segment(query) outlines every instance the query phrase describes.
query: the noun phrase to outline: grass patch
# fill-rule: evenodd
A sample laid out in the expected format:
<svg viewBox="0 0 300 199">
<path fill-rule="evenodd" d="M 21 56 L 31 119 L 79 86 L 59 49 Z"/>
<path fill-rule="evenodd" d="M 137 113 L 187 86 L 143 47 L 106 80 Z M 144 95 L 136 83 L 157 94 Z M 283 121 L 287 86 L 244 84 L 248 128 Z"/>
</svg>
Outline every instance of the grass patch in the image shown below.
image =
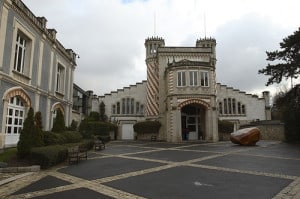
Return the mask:
<svg viewBox="0 0 300 199">
<path fill-rule="evenodd" d="M 4 152 L 2 153 L 0 153 L 0 162 L 7 162 L 14 157 L 16 157 L 17 152 L 17 148 L 7 148 L 9 149 L 4 149 Z"/>
</svg>

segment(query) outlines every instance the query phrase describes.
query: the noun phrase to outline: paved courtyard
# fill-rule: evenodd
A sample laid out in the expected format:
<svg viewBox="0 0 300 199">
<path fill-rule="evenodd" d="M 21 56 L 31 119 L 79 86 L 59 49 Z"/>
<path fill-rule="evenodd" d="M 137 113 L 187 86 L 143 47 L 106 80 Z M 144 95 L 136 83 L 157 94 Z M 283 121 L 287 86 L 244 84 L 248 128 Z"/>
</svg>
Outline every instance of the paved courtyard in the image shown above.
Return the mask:
<svg viewBox="0 0 300 199">
<path fill-rule="evenodd" d="M 89 151 L 88 160 L 81 161 L 78 165 L 62 165 L 56 168 L 36 173 L 30 173 L 19 179 L 0 187 L 0 198 L 69 198 L 73 199 L 92 198 L 142 198 L 177 199 L 209 198 L 214 199 L 218 198 L 245 199 L 266 199 L 273 198 L 277 199 L 300 198 L 300 145 L 292 145 L 284 143 L 271 141 L 262 141 L 251 147 L 240 147 L 229 142 L 209 143 L 190 143 L 176 144 L 160 142 L 130 142 L 116 141 L 108 144 L 105 150 L 99 151 Z"/>
</svg>

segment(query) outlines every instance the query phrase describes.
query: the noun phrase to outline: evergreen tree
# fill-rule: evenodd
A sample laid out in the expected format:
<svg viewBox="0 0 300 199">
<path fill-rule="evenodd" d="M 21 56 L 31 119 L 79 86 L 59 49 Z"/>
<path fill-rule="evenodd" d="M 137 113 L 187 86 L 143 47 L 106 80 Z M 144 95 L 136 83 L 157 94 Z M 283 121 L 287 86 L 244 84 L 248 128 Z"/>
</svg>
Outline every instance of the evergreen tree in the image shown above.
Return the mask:
<svg viewBox="0 0 300 199">
<path fill-rule="evenodd" d="M 42 119 L 42 115 L 40 111 L 39 111 L 35 113 L 35 127 L 37 128 L 34 128 L 33 136 L 33 140 L 34 140 L 33 146 L 37 147 L 38 146 L 43 146 L 44 144 L 43 139 L 43 135 L 42 128 L 43 130 Z"/>
<path fill-rule="evenodd" d="M 102 101 L 99 106 L 99 111 L 100 109 L 99 113 L 99 117 L 100 121 L 107 121 L 107 117 L 105 113 L 105 105 L 103 101 Z"/>
<path fill-rule="evenodd" d="M 27 116 L 23 124 L 23 128 L 21 131 L 18 144 L 17 145 L 17 154 L 19 158 L 23 158 L 29 155 L 31 147 L 31 135 L 30 137 L 31 131 L 34 127 L 34 111 L 31 107 L 28 112 Z"/>
<path fill-rule="evenodd" d="M 269 76 L 271 76 L 268 80 L 266 84 L 267 86 L 272 84 L 275 83 L 279 83 L 282 81 L 282 77 L 286 79 L 291 78 L 291 80 L 295 78 L 297 79 L 299 74 L 300 74 L 300 27 L 298 30 L 294 32 L 295 33 L 283 39 L 283 42 L 280 43 L 280 48 L 283 50 L 279 51 L 278 50 L 271 52 L 266 51 L 267 57 L 266 61 L 275 61 L 276 64 L 273 65 L 269 63 L 266 67 L 258 71 L 259 74 L 263 74 Z"/>
<path fill-rule="evenodd" d="M 35 121 L 36 125 L 40 128 L 41 131 L 43 129 L 42 122 L 42 115 L 40 111 L 38 111 L 39 112 L 36 112 L 35 117 Z"/>
<path fill-rule="evenodd" d="M 43 145 L 42 134 L 41 130 L 38 125 L 37 127 L 35 120 L 33 107 L 32 109 L 31 107 L 28 112 L 27 116 L 23 124 L 23 127 L 21 131 L 19 141 L 17 145 L 17 154 L 19 158 L 23 158 L 29 155 L 30 153 L 31 148 L 34 147 L 42 146 Z"/>
<path fill-rule="evenodd" d="M 276 104 L 279 108 L 279 109 L 283 116 L 283 120 L 285 127 L 285 135 L 288 142 L 299 142 L 300 140 L 300 122 L 299 124 L 300 118 L 300 85 L 296 86 L 286 93 L 280 96 L 276 99 Z"/>
<path fill-rule="evenodd" d="M 53 125 L 52 132 L 57 132 L 57 133 L 65 131 L 65 125 L 64 116 L 59 108 L 58 110 L 57 108 L 56 113 L 56 118 L 54 120 Z"/>
</svg>

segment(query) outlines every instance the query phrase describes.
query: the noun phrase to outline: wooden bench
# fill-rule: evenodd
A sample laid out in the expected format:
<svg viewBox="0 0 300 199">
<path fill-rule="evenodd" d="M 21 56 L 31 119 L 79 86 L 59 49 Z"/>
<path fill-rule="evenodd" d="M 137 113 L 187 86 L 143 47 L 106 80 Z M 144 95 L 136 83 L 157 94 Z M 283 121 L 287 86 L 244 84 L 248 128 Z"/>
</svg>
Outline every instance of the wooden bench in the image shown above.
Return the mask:
<svg viewBox="0 0 300 199">
<path fill-rule="evenodd" d="M 82 147 L 76 146 L 74 147 L 72 147 L 68 148 L 68 160 L 69 164 L 73 164 L 74 163 L 78 164 L 80 160 L 85 159 L 86 161 L 87 157 L 87 149 Z"/>
<path fill-rule="evenodd" d="M 105 143 L 101 140 L 95 140 L 94 143 L 94 149 L 97 150 L 101 150 L 105 149 Z"/>
</svg>

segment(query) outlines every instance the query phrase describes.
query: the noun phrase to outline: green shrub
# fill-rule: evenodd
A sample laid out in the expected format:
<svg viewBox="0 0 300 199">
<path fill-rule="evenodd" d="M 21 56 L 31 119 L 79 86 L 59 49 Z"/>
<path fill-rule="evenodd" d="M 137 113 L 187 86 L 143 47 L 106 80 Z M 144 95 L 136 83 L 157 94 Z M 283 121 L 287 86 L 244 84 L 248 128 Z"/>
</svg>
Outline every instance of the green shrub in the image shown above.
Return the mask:
<svg viewBox="0 0 300 199">
<path fill-rule="evenodd" d="M 88 119 L 90 121 L 99 121 L 100 117 L 100 114 L 97 112 L 94 111 L 90 112 Z"/>
<path fill-rule="evenodd" d="M 224 120 L 219 120 L 218 123 L 218 129 L 219 133 L 232 133 L 234 130 L 234 124 L 232 122 Z"/>
<path fill-rule="evenodd" d="M 17 153 L 17 148 L 6 148 L 8 149 L 3 149 L 5 150 L 1 153 L 0 154 L 0 162 L 7 162 L 12 158 L 16 157 Z"/>
<path fill-rule="evenodd" d="M 49 146 L 32 148 L 31 153 L 31 159 L 32 163 L 40 165 L 42 169 L 48 168 L 66 160 L 67 158 L 68 150 L 66 146 L 58 145 L 51 145 L 53 146 Z"/>
<path fill-rule="evenodd" d="M 78 123 L 77 121 L 73 120 L 72 121 L 70 127 L 65 128 L 69 131 L 77 131 Z"/>
<path fill-rule="evenodd" d="M 92 149 L 94 145 L 94 140 L 85 140 L 81 142 L 80 141 L 79 147 L 84 148 L 86 148 L 88 150 Z"/>
<path fill-rule="evenodd" d="M 44 132 L 44 142 L 46 146 L 51 145 L 63 144 L 66 143 L 65 137 L 60 133 L 48 132 Z"/>
<path fill-rule="evenodd" d="M 94 136 L 109 136 L 109 133 L 112 131 L 117 132 L 117 125 L 109 122 L 92 121 L 84 120 L 81 123 L 80 128 L 79 128 L 81 133 L 84 138 L 91 138 Z"/>
<path fill-rule="evenodd" d="M 82 138 L 81 134 L 79 132 L 75 131 L 67 131 L 59 133 L 49 132 L 44 132 L 43 138 L 44 136 L 44 141 L 45 145 L 53 145 L 69 143 L 73 143 L 80 142 Z"/>
<path fill-rule="evenodd" d="M 31 107 L 28 112 L 27 116 L 23 124 L 23 128 L 21 131 L 19 141 L 17 145 L 17 150 L 18 150 L 17 154 L 19 158 L 24 158 L 29 155 L 30 155 L 30 151 L 32 147 L 37 147 L 42 146 L 44 145 L 43 140 L 42 132 L 40 128 L 41 125 L 40 123 L 38 127 L 35 120 L 33 107 L 32 109 Z"/>
<path fill-rule="evenodd" d="M 56 116 L 54 120 L 53 125 L 52 132 L 60 133 L 61 132 L 65 131 L 65 125 L 64 116 L 60 109 L 57 109 L 56 112 Z"/>
<path fill-rule="evenodd" d="M 81 134 L 79 132 L 75 131 L 66 131 L 60 134 L 64 137 L 64 139 L 65 142 L 63 143 L 73 143 L 80 142 L 80 141 L 82 138 Z"/>
<path fill-rule="evenodd" d="M 135 132 L 139 134 L 144 133 L 158 133 L 161 126 L 161 123 L 158 121 L 144 121 L 140 122 L 137 122 L 133 127 Z"/>
</svg>

